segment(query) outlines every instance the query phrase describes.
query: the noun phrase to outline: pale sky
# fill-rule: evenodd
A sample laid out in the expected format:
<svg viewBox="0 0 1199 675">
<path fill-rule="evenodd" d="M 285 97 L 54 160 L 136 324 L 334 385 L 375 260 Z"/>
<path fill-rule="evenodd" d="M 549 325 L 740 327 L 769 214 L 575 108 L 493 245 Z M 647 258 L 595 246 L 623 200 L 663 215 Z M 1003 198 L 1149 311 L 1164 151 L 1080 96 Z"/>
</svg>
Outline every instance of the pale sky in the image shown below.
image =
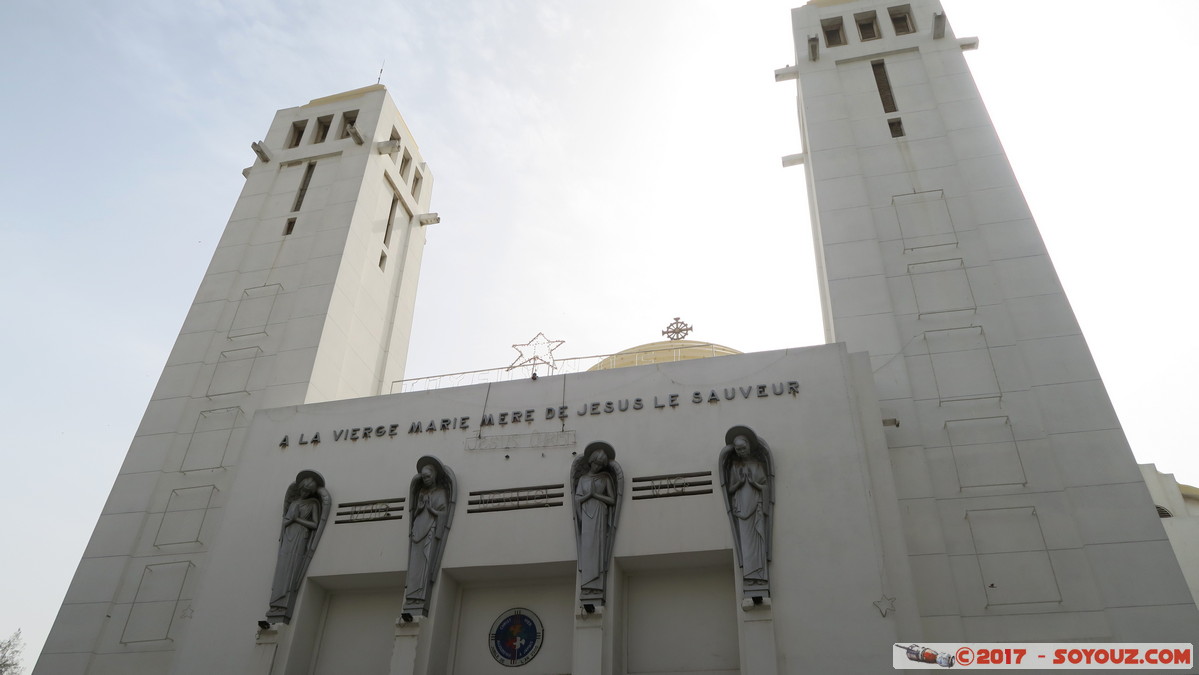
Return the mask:
<svg viewBox="0 0 1199 675">
<path fill-rule="evenodd" d="M 376 82 L 379 69 L 434 175 L 433 206 L 443 220 L 429 229 L 407 374 L 415 376 L 506 366 L 536 333 L 567 341 L 556 357 L 608 353 L 654 340 L 675 315 L 696 326 L 693 336 L 750 352 L 823 342 L 802 167 L 780 168 L 780 157 L 799 151 L 793 83 L 774 84 L 773 70 L 794 63 L 787 2 L 722 3 L 675 0 L 541 3 L 493 0 L 294 3 L 277 0 L 49 0 L 0 5 L 3 179 L 0 183 L 1 347 L 10 356 L 0 383 L 0 416 L 10 488 L 3 491 L 5 555 L 0 556 L 0 638 L 23 628 L 31 670 L 243 181 L 240 171 L 254 160 L 248 144 L 263 137 L 275 110 Z M 1138 459 L 1197 485 L 1199 462 L 1186 420 L 1198 403 L 1199 365 L 1182 343 L 1192 331 L 1192 263 L 1199 240 L 1193 197 L 1199 182 L 1192 45 L 1199 4 L 1192 1 L 943 0 L 956 34 L 980 37 L 980 49 L 967 57 Z"/>
</svg>

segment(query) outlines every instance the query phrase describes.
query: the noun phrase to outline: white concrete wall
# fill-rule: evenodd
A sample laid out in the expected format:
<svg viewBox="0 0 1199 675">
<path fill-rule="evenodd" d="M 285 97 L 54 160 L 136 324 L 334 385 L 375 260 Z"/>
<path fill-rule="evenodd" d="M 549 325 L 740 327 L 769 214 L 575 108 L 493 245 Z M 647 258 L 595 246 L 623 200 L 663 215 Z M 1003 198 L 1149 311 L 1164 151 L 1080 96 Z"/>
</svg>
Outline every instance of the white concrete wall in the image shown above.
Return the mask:
<svg viewBox="0 0 1199 675">
<path fill-rule="evenodd" d="M 270 161 L 257 160 L 246 172 L 245 184 L 166 365 L 39 660 L 35 673 L 165 672 L 190 619 L 196 576 L 202 571 L 238 462 L 247 425 L 256 409 L 378 393 L 384 377 L 401 377 L 424 232 L 407 214 L 394 227 L 386 270 L 377 266 L 394 184 L 409 214 L 427 212 L 432 180 L 408 131 L 383 87 L 374 86 L 278 112 L 263 141 Z M 396 158 L 377 152 L 375 142 L 389 139 L 395 127 L 413 160 L 406 177 L 398 175 Z M 337 135 L 342 117 L 355 109 L 364 144 Z M 293 209 L 306 164 L 317 163 L 300 210 Z M 426 171 L 419 199 L 412 196 L 407 184 L 416 166 Z M 307 120 L 306 132 L 295 147 L 286 148 L 294 121 Z M 328 138 L 314 143 L 317 118 L 332 116 Z M 284 234 L 286 221 L 296 219 L 292 234 Z"/>
<path fill-rule="evenodd" d="M 508 605 L 534 610 L 546 625 L 545 651 L 520 672 L 566 673 L 586 628 L 574 626 L 575 545 L 569 495 L 560 507 L 469 513 L 470 491 L 568 483 L 573 455 L 595 439 L 611 442 L 626 475 L 625 499 L 614 554 L 617 571 L 602 622 L 602 673 L 690 670 L 703 658 L 691 650 L 706 649 L 717 671 L 760 672 L 744 665 L 768 659 L 782 672 L 835 671 L 849 663 L 862 672 L 890 662 L 891 643 L 920 629 L 890 472 L 865 358 L 849 358 L 841 344 L 808 348 L 266 410 L 256 414 L 209 566 L 203 574 L 194 619 L 172 673 L 243 672 L 256 657 L 254 620 L 264 614 L 275 558 L 282 493 L 301 468 L 322 471 L 335 503 L 391 498 L 405 493 L 419 456 L 434 454 L 454 470 L 460 483 L 457 510 L 448 539 L 436 608 L 422 628 L 417 672 L 505 672 L 486 652 L 485 631 Z M 742 631 L 754 614 L 741 611 L 729 526 L 715 465 L 728 427 L 746 424 L 768 440 L 774 453 L 777 489 L 771 620 Z M 399 521 L 329 524 L 308 574 L 311 580 L 276 658 L 277 672 L 303 672 L 313 657 L 303 635 L 319 634 L 324 608 L 343 589 L 396 588 L 406 566 L 408 516 Z M 634 477 L 712 470 L 712 493 L 634 500 Z M 396 437 L 333 441 L 334 429 L 400 424 Z M 470 428 L 407 434 L 411 421 L 470 416 Z M 532 409 L 533 420 L 478 428 L 480 415 Z M 764 626 L 774 645 L 769 654 L 745 652 L 757 626 Z M 771 384 L 798 381 L 799 395 L 773 395 Z M 874 604 L 885 596 L 895 598 L 895 610 L 884 617 Z M 545 410 L 567 405 L 567 419 L 546 419 Z M 599 413 L 577 414 L 591 402 L 600 402 Z M 321 445 L 296 443 L 320 431 Z M 498 448 L 479 450 L 480 433 Z M 605 402 L 614 401 L 614 412 L 602 413 Z M 748 399 L 739 389 L 754 386 Z M 714 389 L 720 402 L 707 401 Z"/>
<path fill-rule="evenodd" d="M 1092 359 L 976 88 L 951 26 L 934 38 L 935 14 L 943 10 L 935 0 L 886 3 L 864 1 L 813 3 L 793 11 L 805 171 L 825 292 L 826 333 L 869 355 L 883 416 L 900 422 L 886 429 L 926 640 L 1189 640 L 1199 633 L 1199 619 Z M 857 30 L 856 16 L 876 11 L 881 37 L 864 41 Z M 873 63 L 884 65 L 897 110 L 885 112 Z M 909 5 L 915 32 L 897 35 L 888 10 Z M 841 19 L 846 44 L 830 45 L 821 21 Z M 893 138 L 890 121 L 900 120 L 905 135 Z"/>
<path fill-rule="evenodd" d="M 1180 485 L 1172 474 L 1161 473 L 1154 464 L 1140 464 L 1140 469 L 1155 505 L 1168 509 L 1170 516 L 1162 519 L 1162 524 L 1180 565 L 1195 603 L 1199 606 L 1199 490 L 1191 486 Z"/>
</svg>

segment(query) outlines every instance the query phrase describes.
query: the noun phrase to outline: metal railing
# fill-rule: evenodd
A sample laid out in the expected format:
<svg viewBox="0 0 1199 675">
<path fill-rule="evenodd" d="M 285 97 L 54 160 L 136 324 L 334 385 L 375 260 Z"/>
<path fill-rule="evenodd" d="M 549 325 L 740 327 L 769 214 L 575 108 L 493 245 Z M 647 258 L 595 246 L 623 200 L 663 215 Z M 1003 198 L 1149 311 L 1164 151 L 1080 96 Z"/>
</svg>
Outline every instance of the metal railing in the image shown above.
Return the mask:
<svg viewBox="0 0 1199 675">
<path fill-rule="evenodd" d="M 556 359 L 552 365 L 545 363 L 467 371 L 393 381 L 390 386 L 390 393 L 404 393 L 478 384 L 529 379 L 535 374 L 539 377 L 551 375 L 574 374 L 594 369 L 601 370 L 630 366 L 673 362 L 690 359 L 727 355 L 736 352 L 712 343 L 689 344 L 663 347 L 659 349 Z"/>
</svg>

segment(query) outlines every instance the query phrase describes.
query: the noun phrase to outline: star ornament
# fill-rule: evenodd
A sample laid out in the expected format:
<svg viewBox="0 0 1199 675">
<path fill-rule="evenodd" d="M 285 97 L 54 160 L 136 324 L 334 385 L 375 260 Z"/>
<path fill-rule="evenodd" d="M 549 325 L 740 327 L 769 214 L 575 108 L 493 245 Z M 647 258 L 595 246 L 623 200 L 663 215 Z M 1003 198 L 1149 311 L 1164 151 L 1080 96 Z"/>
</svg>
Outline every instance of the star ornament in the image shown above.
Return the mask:
<svg viewBox="0 0 1199 675">
<path fill-rule="evenodd" d="M 549 340 L 540 331 L 532 340 L 524 344 L 513 344 L 512 347 L 518 351 L 519 355 L 506 370 L 510 370 L 523 366 L 534 366 L 539 363 L 547 365 L 551 370 L 556 368 L 552 352 L 566 342 L 562 340 Z"/>
<path fill-rule="evenodd" d="M 872 603 L 880 612 L 883 617 L 886 617 L 890 612 L 894 612 L 895 608 L 894 604 L 896 599 L 895 597 L 886 596 L 885 592 L 880 599 L 875 601 Z"/>
</svg>

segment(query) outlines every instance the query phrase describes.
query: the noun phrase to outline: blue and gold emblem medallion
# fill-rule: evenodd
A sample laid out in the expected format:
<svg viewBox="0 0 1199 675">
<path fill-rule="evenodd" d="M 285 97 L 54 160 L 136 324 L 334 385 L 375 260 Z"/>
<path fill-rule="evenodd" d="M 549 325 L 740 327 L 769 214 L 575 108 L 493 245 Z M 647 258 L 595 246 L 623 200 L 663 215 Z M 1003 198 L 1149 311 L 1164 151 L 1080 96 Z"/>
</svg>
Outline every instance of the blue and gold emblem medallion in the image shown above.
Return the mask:
<svg viewBox="0 0 1199 675">
<path fill-rule="evenodd" d="M 492 625 L 489 635 L 489 648 L 494 659 L 502 665 L 511 667 L 524 665 L 535 657 L 541 647 L 544 635 L 542 623 L 536 614 L 525 608 L 513 608 L 500 615 Z"/>
</svg>

